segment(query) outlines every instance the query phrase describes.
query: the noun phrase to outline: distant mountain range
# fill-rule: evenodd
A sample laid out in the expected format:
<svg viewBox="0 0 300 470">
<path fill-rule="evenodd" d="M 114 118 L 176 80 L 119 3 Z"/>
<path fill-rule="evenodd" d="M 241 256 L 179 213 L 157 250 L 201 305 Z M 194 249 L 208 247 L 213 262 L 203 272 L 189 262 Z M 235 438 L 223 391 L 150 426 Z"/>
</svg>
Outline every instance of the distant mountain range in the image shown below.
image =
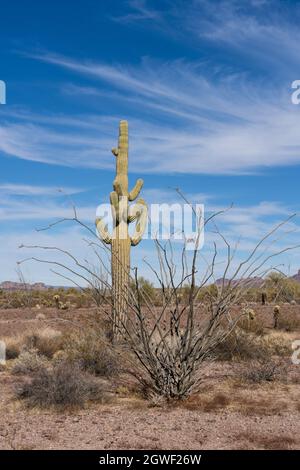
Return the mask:
<svg viewBox="0 0 300 470">
<path fill-rule="evenodd" d="M 43 291 L 49 289 L 67 289 L 71 287 L 65 286 L 50 286 L 45 284 L 41 282 L 31 284 L 27 283 L 25 284 L 21 282 L 3 281 L 5 282 L 0 283 L 0 289 L 8 291 L 29 290 L 34 290 Z"/>
<path fill-rule="evenodd" d="M 298 273 L 293 276 L 291 276 L 291 278 L 299 282 L 300 282 L 300 270 L 298 270 Z"/>
<path fill-rule="evenodd" d="M 9 291 L 26 290 L 36 290 L 43 291 L 49 289 L 58 289 L 60 288 L 69 290 L 70 286 L 53 286 L 47 285 L 41 282 L 30 284 L 26 284 L 19 282 L 5 281 L 0 284 L 0 289 Z M 253 277 L 251 284 L 254 287 L 259 287 L 263 285 L 264 279 L 260 277 Z M 289 278 L 294 280 L 300 283 L 300 270 L 298 270 L 298 273 L 294 275 L 289 277 Z M 215 281 L 215 284 L 219 285 L 223 282 L 221 278 Z M 229 281 L 229 279 L 225 279 L 225 286 Z M 241 280 L 236 280 L 235 283 Z"/>
<path fill-rule="evenodd" d="M 260 277 L 254 277 L 252 278 L 251 279 L 251 286 L 254 287 L 260 287 L 263 285 L 264 281 L 264 279 Z M 287 277 L 290 279 L 292 279 L 300 283 L 300 270 L 298 270 L 298 273 L 292 276 Z M 221 285 L 223 281 L 222 277 L 221 279 L 216 280 L 215 283 L 217 285 Z M 232 282 L 233 285 L 241 282 L 241 279 L 238 279 Z M 229 281 L 231 279 L 225 279 L 224 284 L 226 285 Z M 245 279 L 245 284 L 247 281 L 247 279 Z"/>
</svg>

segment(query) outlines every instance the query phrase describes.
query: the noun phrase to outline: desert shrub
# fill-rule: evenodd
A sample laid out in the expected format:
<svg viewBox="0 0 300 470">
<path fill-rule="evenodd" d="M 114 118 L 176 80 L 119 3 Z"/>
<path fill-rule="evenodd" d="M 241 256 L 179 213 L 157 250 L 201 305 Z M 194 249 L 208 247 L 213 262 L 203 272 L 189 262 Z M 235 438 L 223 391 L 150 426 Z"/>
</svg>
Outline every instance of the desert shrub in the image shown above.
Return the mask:
<svg viewBox="0 0 300 470">
<path fill-rule="evenodd" d="M 62 348 L 63 344 L 63 336 L 61 332 L 48 327 L 44 329 L 35 331 L 28 333 L 24 336 L 24 344 L 25 348 L 35 349 L 41 354 L 49 358 L 52 358 L 54 354 Z"/>
<path fill-rule="evenodd" d="M 54 367 L 50 369 L 43 367 L 38 370 L 34 375 L 31 381 L 24 383 L 16 389 L 16 394 L 18 398 L 25 399 L 29 406 L 35 406 L 48 407 L 52 405 L 57 406 L 62 408 L 83 406 L 87 400 L 103 400 L 105 396 L 103 385 L 99 384 L 93 377 L 83 373 L 78 364 L 65 361 L 57 363 Z"/>
<path fill-rule="evenodd" d="M 6 358 L 7 360 L 12 359 L 14 359 L 18 357 L 21 351 L 21 346 L 22 348 L 20 337 L 16 336 L 18 337 L 10 337 L 2 338 L 2 341 L 4 341 L 6 348 Z"/>
<path fill-rule="evenodd" d="M 65 338 L 62 357 L 64 357 L 70 361 L 78 363 L 81 368 L 92 373 L 100 376 L 109 377 L 116 375 L 119 369 L 119 363 L 115 352 L 104 336 L 103 332 L 92 329 L 90 329 L 80 332 L 72 333 Z"/>
<path fill-rule="evenodd" d="M 7 307 L 10 308 L 21 308 L 25 306 L 26 305 L 26 301 L 24 292 L 20 292 L 18 291 L 16 292 L 11 292 L 7 297 Z"/>
<path fill-rule="evenodd" d="M 299 328 L 300 330 L 300 320 L 297 318 L 289 316 L 288 317 L 286 316 L 281 315 L 278 320 L 277 327 L 279 329 L 280 329 L 284 330 L 288 332 L 297 331 Z"/>
<path fill-rule="evenodd" d="M 131 281 L 131 288 L 133 292 L 137 295 L 137 286 L 140 291 L 142 295 L 142 300 L 141 300 L 143 305 L 148 304 L 146 303 L 154 304 L 159 300 L 157 294 L 156 289 L 152 283 L 148 280 L 141 276 L 140 276 L 137 281 L 137 285 L 136 287 L 135 282 Z"/>
<path fill-rule="evenodd" d="M 222 341 L 218 343 L 214 352 L 215 356 L 218 360 L 264 360 L 273 356 L 279 356 L 283 357 L 291 355 L 291 341 L 287 334 L 273 331 L 269 334 L 259 335 L 253 332 L 248 332 L 238 326 Z"/>
<path fill-rule="evenodd" d="M 291 302 L 300 298 L 300 286 L 298 282 L 294 279 L 289 278 L 282 274 L 277 272 L 272 272 L 267 276 L 266 283 L 266 287 L 268 294 L 268 298 L 273 301 Z"/>
<path fill-rule="evenodd" d="M 48 365 L 47 357 L 39 355 L 37 350 L 24 350 L 15 361 L 12 370 L 12 374 L 31 374 L 37 372 Z"/>
<path fill-rule="evenodd" d="M 241 378 L 247 382 L 254 383 L 258 384 L 264 382 L 271 382 L 276 380 L 283 379 L 286 375 L 286 369 L 283 364 L 277 361 L 271 360 L 257 360 L 249 362 L 246 367 L 242 367 L 239 374 Z"/>
<path fill-rule="evenodd" d="M 210 302 L 212 298 L 216 298 L 218 294 L 218 287 L 214 284 L 212 284 L 208 286 L 204 286 L 200 288 L 197 296 L 197 300 L 200 302 Z M 183 287 L 184 291 L 184 293 L 186 300 L 189 296 L 190 292 L 190 286 L 188 285 Z"/>
<path fill-rule="evenodd" d="M 292 351 L 291 346 L 291 341 L 289 336 L 285 333 L 273 332 L 264 336 L 262 340 L 264 347 L 268 350 L 270 355 L 282 356 L 282 357 L 290 355 Z"/>
<path fill-rule="evenodd" d="M 269 353 L 268 349 L 262 340 L 255 335 L 255 334 L 251 332 L 247 332 L 237 327 L 237 328 L 233 331 L 222 341 L 216 346 L 214 353 L 218 360 L 234 360 L 232 359 L 241 360 L 258 359 L 266 357 Z"/>
</svg>

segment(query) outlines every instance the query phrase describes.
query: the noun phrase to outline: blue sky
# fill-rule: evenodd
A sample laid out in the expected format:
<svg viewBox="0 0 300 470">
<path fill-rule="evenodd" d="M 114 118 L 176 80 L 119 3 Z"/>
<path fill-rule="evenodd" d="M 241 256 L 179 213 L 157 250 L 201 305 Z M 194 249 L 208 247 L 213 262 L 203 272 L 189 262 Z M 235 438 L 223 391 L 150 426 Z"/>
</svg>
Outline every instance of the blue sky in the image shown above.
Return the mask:
<svg viewBox="0 0 300 470">
<path fill-rule="evenodd" d="M 191 201 L 205 203 L 207 212 L 235 205 L 219 222 L 232 242 L 242 236 L 241 255 L 276 222 L 299 210 L 300 144 L 300 107 L 291 103 L 291 83 L 300 78 L 299 40 L 300 5 L 298 1 L 254 0 L 243 1 L 115 0 L 106 1 L 86 0 L 50 2 L 12 0 L 1 6 L 0 77 L 7 85 L 7 105 L 0 105 L 0 234 L 1 280 L 17 280 L 16 261 L 33 254 L 32 249 L 25 253 L 17 247 L 21 244 L 49 244 L 72 249 L 81 256 L 86 256 L 79 229 L 69 224 L 50 232 L 36 232 L 34 228 L 45 226 L 58 218 L 71 216 L 71 200 L 77 205 L 79 217 L 93 226 L 97 204 L 108 201 L 114 174 L 114 158 L 110 150 L 116 143 L 119 119 L 128 119 L 130 128 L 130 181 L 143 176 L 145 183 L 143 193 L 147 203 L 178 201 L 174 188 L 179 187 Z M 23 269 L 28 281 L 60 282 L 45 265 L 28 263 Z M 133 262 L 139 264 L 144 256 L 153 257 L 151 241 L 145 241 L 134 250 Z M 298 251 L 281 260 L 292 273 L 300 267 L 300 257 Z M 294 231 L 284 243 L 297 244 L 299 217 L 288 226 Z"/>
</svg>

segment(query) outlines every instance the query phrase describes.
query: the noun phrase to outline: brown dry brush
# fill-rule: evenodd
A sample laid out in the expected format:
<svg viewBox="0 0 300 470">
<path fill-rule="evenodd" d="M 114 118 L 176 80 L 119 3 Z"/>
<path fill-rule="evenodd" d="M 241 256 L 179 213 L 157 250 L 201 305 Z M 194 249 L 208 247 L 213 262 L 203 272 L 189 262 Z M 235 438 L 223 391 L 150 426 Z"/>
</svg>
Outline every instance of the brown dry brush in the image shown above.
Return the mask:
<svg viewBox="0 0 300 470">
<path fill-rule="evenodd" d="M 162 306 L 156 307 L 147 292 L 140 287 L 137 268 L 130 271 L 131 282 L 129 286 L 124 285 L 124 298 L 128 299 L 128 314 L 126 320 L 122 320 L 121 336 L 118 346 L 130 362 L 130 370 L 138 380 L 148 395 L 158 395 L 168 399 L 180 399 L 186 397 L 198 388 L 204 377 L 204 366 L 214 359 L 218 347 L 233 331 L 240 317 L 233 319 L 231 315 L 232 306 L 244 300 L 249 289 L 253 288 L 253 276 L 266 276 L 274 267 L 266 267 L 272 258 L 296 247 L 288 247 L 277 252 L 269 251 L 276 241 L 273 237 L 292 217 L 279 224 L 260 240 L 246 258 L 233 269 L 237 247 L 233 248 L 220 231 L 214 230 L 226 247 L 226 264 L 221 280 L 215 289 L 211 289 L 208 299 L 199 305 L 199 293 L 203 287 L 215 280 L 214 276 L 218 252 L 216 243 L 213 244 L 212 258 L 200 280 L 198 278 L 199 257 L 204 258 L 198 249 L 201 232 L 199 228 L 194 250 L 189 264 L 185 244 L 182 250 L 180 267 L 175 264 L 171 240 L 164 244 L 156 240 L 157 253 L 159 268 L 157 269 L 147 263 L 159 283 L 162 297 Z M 34 247 L 63 254 L 72 264 L 34 257 L 30 259 L 57 267 L 53 272 L 80 287 L 80 282 L 84 281 L 92 290 L 99 309 L 99 314 L 106 314 L 113 323 L 111 287 L 111 274 L 104 257 L 109 257 L 110 253 L 100 240 L 86 240 L 93 252 L 98 263 L 98 270 L 93 269 L 87 261 L 81 262 L 70 252 L 54 247 Z M 74 208 L 74 216 L 71 220 L 79 224 L 95 237 L 95 232 L 80 221 Z M 214 214 L 203 223 L 205 227 L 219 214 Z M 188 282 L 188 295 L 183 296 L 182 292 Z M 228 280 L 230 271 L 234 272 Z M 198 228 L 202 224 L 198 220 Z"/>
<path fill-rule="evenodd" d="M 69 361 L 60 361 L 49 367 L 42 365 L 35 371 L 30 381 L 23 382 L 22 384 L 17 386 L 15 391 L 18 398 L 24 399 L 29 406 L 33 406 L 48 407 L 53 405 L 64 409 L 70 407 L 82 407 L 86 401 L 104 401 L 106 393 L 104 385 L 96 380 L 93 376 L 89 375 L 83 371 L 77 363 L 73 363 Z"/>
</svg>

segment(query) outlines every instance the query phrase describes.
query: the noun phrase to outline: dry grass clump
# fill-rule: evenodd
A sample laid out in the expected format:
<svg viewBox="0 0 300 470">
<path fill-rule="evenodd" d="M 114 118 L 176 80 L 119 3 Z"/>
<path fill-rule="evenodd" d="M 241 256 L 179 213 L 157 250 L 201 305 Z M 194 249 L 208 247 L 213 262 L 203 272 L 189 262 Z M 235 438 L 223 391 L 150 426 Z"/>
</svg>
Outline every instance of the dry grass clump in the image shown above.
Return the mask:
<svg viewBox="0 0 300 470">
<path fill-rule="evenodd" d="M 73 331 L 66 334 L 48 327 L 46 328 L 33 330 L 17 337 L 13 337 L 5 338 L 7 353 L 7 359 L 15 359 L 12 371 L 16 374 L 30 374 L 48 362 L 53 359 L 56 363 L 66 361 L 77 363 L 80 368 L 98 376 L 107 377 L 111 377 L 117 375 L 119 371 L 119 360 L 116 352 L 105 336 L 104 332 L 98 328 L 94 329 L 89 327 L 86 329 Z"/>
<path fill-rule="evenodd" d="M 281 415 L 283 411 L 286 411 L 288 407 L 287 403 L 284 401 L 273 401 L 268 398 L 253 399 L 248 397 L 240 397 L 235 401 L 239 407 L 239 411 L 245 416 L 266 416 Z"/>
<path fill-rule="evenodd" d="M 55 353 L 62 348 L 63 342 L 63 336 L 61 332 L 48 327 L 41 329 L 37 329 L 27 332 L 22 335 L 10 336 L 1 339 L 6 343 L 6 357 L 8 360 L 17 358 L 24 350 L 28 350 L 35 349 L 39 353 L 51 359 Z"/>
<path fill-rule="evenodd" d="M 285 365 L 281 362 L 273 360 L 255 360 L 257 361 L 252 361 L 245 366 L 240 369 L 239 376 L 245 381 L 250 383 L 259 384 L 265 382 L 272 382 L 278 380 L 284 380 L 287 375 L 287 370 Z"/>
<path fill-rule="evenodd" d="M 33 376 L 30 382 L 25 382 L 15 390 L 18 398 L 24 399 L 29 406 L 34 406 L 47 407 L 56 406 L 60 408 L 76 407 L 80 407 L 84 405 L 87 400 L 104 400 L 106 396 L 103 384 L 98 383 L 95 378 L 83 372 L 78 365 L 67 361 L 63 361 L 56 364 L 51 368 L 41 367 Z"/>
<path fill-rule="evenodd" d="M 274 332 L 260 336 L 257 335 L 252 332 L 248 332 L 238 327 L 228 335 L 223 341 L 218 344 L 215 350 L 215 355 L 218 360 L 265 360 L 274 355 L 283 357 L 291 354 L 291 341 L 289 337 L 283 333 Z"/>
<path fill-rule="evenodd" d="M 290 356 L 292 352 L 291 344 L 291 340 L 290 336 L 286 333 L 280 332 L 273 332 L 263 337 L 262 341 L 267 351 L 272 355 L 283 357 Z"/>
<path fill-rule="evenodd" d="M 35 373 L 49 365 L 49 362 L 45 356 L 40 356 L 35 348 L 30 350 L 26 350 L 22 351 L 18 358 L 15 361 L 12 370 L 12 374 L 18 374 L 22 375 Z"/>
<path fill-rule="evenodd" d="M 210 413 L 214 413 L 221 412 L 225 410 L 230 410 L 230 412 L 235 412 L 240 413 L 244 416 L 266 416 L 281 415 L 288 407 L 288 403 L 285 401 L 272 398 L 269 396 L 254 396 L 245 389 L 238 393 L 232 389 L 225 390 L 227 391 L 218 390 L 214 393 L 207 393 L 203 392 L 192 395 L 185 400 L 180 402 L 179 405 L 191 411 L 200 411 Z"/>
<path fill-rule="evenodd" d="M 252 333 L 247 332 L 237 327 L 237 328 L 228 335 L 225 340 L 219 343 L 214 351 L 215 355 L 218 360 L 240 360 L 259 359 L 265 357 L 267 353 L 265 345 L 262 340 Z"/>
<path fill-rule="evenodd" d="M 59 356 L 69 361 L 78 363 L 81 368 L 96 375 L 104 377 L 111 377 L 117 375 L 120 369 L 117 355 L 111 344 L 109 344 L 102 331 L 98 331 L 93 329 L 88 329 L 87 331 L 72 333 L 64 338 L 63 352 L 57 356 Z"/>
<path fill-rule="evenodd" d="M 38 330 L 33 331 L 24 335 L 23 343 L 25 348 L 35 349 L 41 354 L 49 358 L 52 358 L 56 352 L 62 349 L 63 345 L 63 336 L 61 332 L 53 329 L 47 326 L 46 328 Z"/>
<path fill-rule="evenodd" d="M 199 394 L 192 395 L 182 402 L 182 406 L 187 409 L 192 411 L 196 410 L 200 410 L 206 412 L 215 412 L 220 411 L 224 409 L 230 405 L 231 399 L 225 394 L 221 392 L 217 392 L 214 396 L 203 396 Z"/>
<path fill-rule="evenodd" d="M 20 336 L 16 336 L 12 337 L 8 336 L 0 339 L 5 343 L 6 349 L 6 358 L 7 360 L 12 359 L 14 359 L 18 357 L 21 351 L 22 347 L 22 339 Z"/>
<path fill-rule="evenodd" d="M 291 332 L 296 331 L 300 329 L 300 319 L 296 317 L 289 316 L 285 316 L 281 315 L 278 319 L 277 326 L 278 329 L 284 330 L 288 332 Z"/>
</svg>

